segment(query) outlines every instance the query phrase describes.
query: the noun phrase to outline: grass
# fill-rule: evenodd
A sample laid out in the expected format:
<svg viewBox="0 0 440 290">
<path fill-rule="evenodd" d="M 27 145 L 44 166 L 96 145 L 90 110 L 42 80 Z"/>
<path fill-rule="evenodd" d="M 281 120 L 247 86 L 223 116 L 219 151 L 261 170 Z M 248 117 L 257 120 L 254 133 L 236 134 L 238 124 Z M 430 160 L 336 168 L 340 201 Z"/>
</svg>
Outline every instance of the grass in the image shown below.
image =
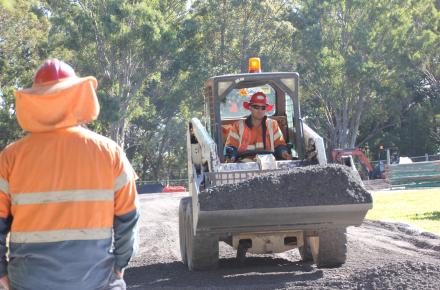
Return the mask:
<svg viewBox="0 0 440 290">
<path fill-rule="evenodd" d="M 434 189 L 404 190 L 394 191 L 379 191 L 373 193 L 373 209 L 369 211 L 366 218 L 374 220 L 393 221 L 405 222 L 429 232 L 435 233 L 440 235 L 440 188 L 436 188 Z"/>
</svg>

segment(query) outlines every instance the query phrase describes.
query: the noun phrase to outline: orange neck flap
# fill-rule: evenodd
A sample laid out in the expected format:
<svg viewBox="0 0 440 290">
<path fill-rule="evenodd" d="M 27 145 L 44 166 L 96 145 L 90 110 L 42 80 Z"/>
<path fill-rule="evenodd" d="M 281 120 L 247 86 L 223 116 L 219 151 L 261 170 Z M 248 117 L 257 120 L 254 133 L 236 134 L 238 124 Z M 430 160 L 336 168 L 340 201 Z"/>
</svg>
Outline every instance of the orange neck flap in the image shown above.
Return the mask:
<svg viewBox="0 0 440 290">
<path fill-rule="evenodd" d="M 27 89 L 15 92 L 16 98 L 16 111 L 17 119 L 20 125 L 25 131 L 32 132 L 45 132 L 63 128 L 75 126 L 91 122 L 97 118 L 100 109 L 95 90 L 96 82 L 95 84 L 89 78 L 74 84 L 70 87 L 48 93 L 39 94 L 38 91 L 31 91 Z"/>
</svg>

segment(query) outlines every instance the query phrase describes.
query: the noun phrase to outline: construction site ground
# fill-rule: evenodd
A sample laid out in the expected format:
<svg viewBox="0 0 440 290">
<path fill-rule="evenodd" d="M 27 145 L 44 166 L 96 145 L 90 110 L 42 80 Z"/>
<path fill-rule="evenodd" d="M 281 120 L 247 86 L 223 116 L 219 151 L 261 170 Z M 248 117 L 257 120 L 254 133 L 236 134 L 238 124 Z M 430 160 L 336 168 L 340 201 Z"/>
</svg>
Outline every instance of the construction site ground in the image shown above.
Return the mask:
<svg viewBox="0 0 440 290">
<path fill-rule="evenodd" d="M 297 250 L 271 255 L 249 255 L 244 265 L 240 264 L 235 260 L 235 251 L 224 243 L 220 243 L 220 260 L 218 269 L 206 272 L 189 272 L 180 259 L 178 228 L 178 206 L 181 198 L 189 193 L 159 193 L 141 195 L 142 218 L 140 224 L 140 247 L 138 255 L 134 258 L 126 272 L 125 277 L 129 289 L 299 289 L 440 289 L 440 237 L 429 233 L 425 233 L 404 224 L 373 221 L 366 221 L 359 227 L 348 227 L 348 260 L 342 267 L 329 269 L 320 269 L 311 263 L 303 263 Z"/>
</svg>

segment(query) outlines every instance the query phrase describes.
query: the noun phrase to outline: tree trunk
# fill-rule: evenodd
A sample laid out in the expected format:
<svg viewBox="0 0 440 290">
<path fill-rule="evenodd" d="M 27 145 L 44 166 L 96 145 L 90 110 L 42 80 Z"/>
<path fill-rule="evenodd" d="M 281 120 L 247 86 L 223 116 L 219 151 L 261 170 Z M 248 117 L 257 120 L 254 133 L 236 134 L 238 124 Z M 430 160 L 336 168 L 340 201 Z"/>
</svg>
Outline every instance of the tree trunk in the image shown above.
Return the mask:
<svg viewBox="0 0 440 290">
<path fill-rule="evenodd" d="M 222 5 L 222 10 L 221 8 L 222 14 L 220 32 L 220 64 L 223 65 L 225 64 L 225 47 L 226 49 L 225 40 L 225 36 L 227 24 L 226 22 L 227 22 L 228 13 L 226 5 L 227 5 L 227 1 L 225 0 L 223 0 Z"/>
</svg>

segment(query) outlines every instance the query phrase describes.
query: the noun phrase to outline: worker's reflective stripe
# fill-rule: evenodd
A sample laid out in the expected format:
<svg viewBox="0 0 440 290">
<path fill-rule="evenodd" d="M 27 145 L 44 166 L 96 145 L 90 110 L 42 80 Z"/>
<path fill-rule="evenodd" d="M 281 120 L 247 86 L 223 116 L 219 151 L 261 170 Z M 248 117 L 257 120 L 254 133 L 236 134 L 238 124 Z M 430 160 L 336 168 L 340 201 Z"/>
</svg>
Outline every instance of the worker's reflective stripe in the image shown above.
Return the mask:
<svg viewBox="0 0 440 290">
<path fill-rule="evenodd" d="M 269 134 L 271 149 L 272 153 L 274 150 L 274 138 L 273 127 L 273 123 L 271 119 L 267 119 L 267 125 L 269 130 Z"/>
<path fill-rule="evenodd" d="M 241 120 L 239 122 L 239 148 L 241 147 L 242 141 L 244 130 L 244 122 L 245 121 Z"/>
<path fill-rule="evenodd" d="M 62 241 L 81 240 L 92 240 L 107 239 L 112 237 L 112 233 L 111 228 L 100 228 L 96 229 L 77 229 L 59 230 L 49 231 L 27 232 L 10 232 L 10 242 L 15 243 L 33 243 L 56 242 Z"/>
<path fill-rule="evenodd" d="M 240 139 L 240 137 L 237 133 L 230 131 L 229 136 L 237 140 L 238 142 Z"/>
<path fill-rule="evenodd" d="M 86 201 L 110 201 L 114 199 L 114 190 L 68 190 L 66 191 L 60 191 L 42 192 L 30 193 L 12 194 L 12 205 L 40 204 L 56 203 L 63 202 Z"/>
<path fill-rule="evenodd" d="M 118 191 L 123 187 L 130 181 L 130 177 L 125 168 L 120 175 L 115 179 L 115 182 L 114 189 L 113 189 L 115 192 Z"/>
<path fill-rule="evenodd" d="M 281 133 L 278 129 L 277 134 L 278 138 L 274 138 L 273 125 L 273 120 L 271 119 L 267 119 L 266 125 L 267 125 L 269 132 L 270 145 L 270 149 L 273 153 L 274 149 L 274 139 L 278 139 L 283 135 L 278 136 L 278 133 L 282 134 Z M 240 119 L 239 124 L 239 148 L 241 147 L 244 130 L 244 121 Z M 254 146 L 255 145 L 248 145 L 246 149 L 247 150 L 254 150 L 257 148 L 263 148 L 264 150 L 264 144 L 259 142 Z M 233 132 L 229 133 L 232 135 Z"/>
<path fill-rule="evenodd" d="M 5 192 L 3 193 L 9 194 L 9 187 L 8 182 L 1 177 L 0 178 L 0 191 Z"/>
<path fill-rule="evenodd" d="M 282 133 L 279 128 L 278 130 L 274 135 L 274 139 L 277 140 L 282 137 Z"/>
</svg>

